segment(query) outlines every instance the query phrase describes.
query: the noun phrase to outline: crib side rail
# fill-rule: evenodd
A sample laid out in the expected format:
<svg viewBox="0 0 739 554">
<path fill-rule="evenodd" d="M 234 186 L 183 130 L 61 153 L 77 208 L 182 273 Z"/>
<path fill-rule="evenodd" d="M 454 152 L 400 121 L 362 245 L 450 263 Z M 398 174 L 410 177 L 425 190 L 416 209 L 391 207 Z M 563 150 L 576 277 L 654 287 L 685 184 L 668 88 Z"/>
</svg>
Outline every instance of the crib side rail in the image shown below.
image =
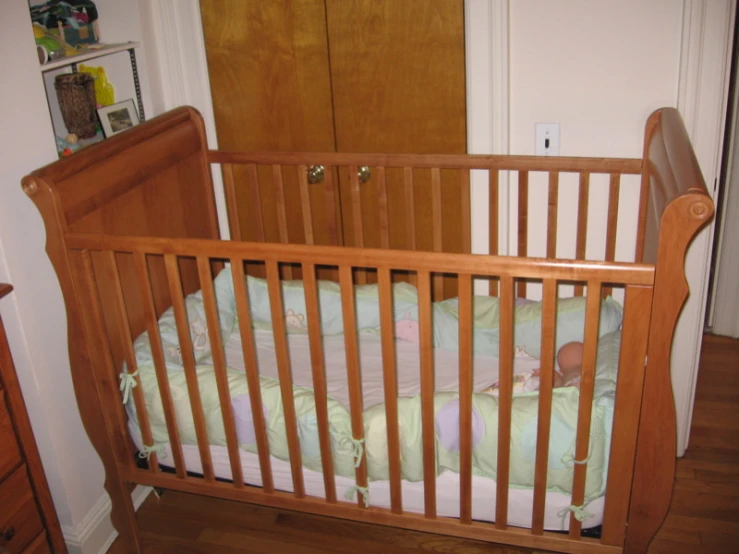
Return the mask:
<svg viewBox="0 0 739 554">
<path fill-rule="evenodd" d="M 504 254 L 508 255 L 613 261 L 619 259 L 631 262 L 639 246 L 625 244 L 632 238 L 616 239 L 619 235 L 636 237 L 637 221 L 628 214 L 637 213 L 641 160 L 567 157 L 548 158 L 527 156 L 350 154 L 346 153 L 246 153 L 209 151 L 209 161 L 222 165 L 231 239 L 261 242 L 355 246 L 438 252 Z M 449 277 L 434 277 L 432 292 L 436 301 L 457 295 L 457 283 Z M 527 281 L 517 282 L 517 295 L 528 296 Z M 490 280 L 489 294 L 498 295 L 499 281 Z M 375 276 L 358 269 L 357 276 L 361 283 Z M 287 278 L 299 278 L 299 270 L 285 269 Z M 594 229 L 594 221 L 605 221 L 604 232 Z M 582 285 L 575 286 L 574 293 L 582 297 Z M 603 296 L 610 294 L 611 287 L 603 287 Z M 338 278 L 324 273 L 324 278 Z"/>
<path fill-rule="evenodd" d="M 572 262 L 471 255 L 198 240 L 67 234 L 66 240 L 85 302 L 79 306 L 88 332 L 97 345 L 93 367 L 117 442 L 116 461 L 127 481 L 226 497 L 349 518 L 543 548 L 555 548 L 564 552 L 609 552 L 617 544 L 581 538 L 578 519 L 571 517 L 569 538 L 543 531 L 553 390 L 555 315 L 558 284 L 580 282 L 587 292 L 583 371 L 576 437 L 575 459 L 588 458 L 597 337 L 602 286 L 617 284 L 626 288 L 625 341 L 635 340 L 622 362 L 622 371 L 630 377 L 618 391 L 607 495 L 611 508 L 605 525 L 624 528 L 638 422 L 627 414 L 640 399 L 646 341 L 638 339 L 647 329 L 654 267 L 646 265 L 602 262 Z M 323 348 L 316 322 L 321 320 L 316 295 L 316 267 L 329 266 L 337 270 L 341 292 L 353 442 L 364 441 L 361 368 L 357 342 L 354 269 L 361 268 L 378 273 L 379 299 L 391 505 L 389 512 L 367 508 L 367 454 L 360 449 L 355 470 L 356 506 L 338 500 L 331 453 L 331 430 L 328 416 Z M 512 315 L 516 280 L 535 279 L 543 284 L 541 389 L 539 394 L 533 511 L 530 531 L 509 526 L 506 502 L 509 486 L 513 359 Z M 497 508 L 490 508 L 495 524 L 479 524 L 472 519 L 473 393 L 473 279 L 494 278 L 501 280 L 501 367 L 498 444 Z M 460 520 L 438 517 L 435 503 L 434 358 L 432 351 L 431 282 L 435 274 L 454 274 L 459 281 L 459 356 Z M 413 272 L 418 281 L 421 412 L 425 502 L 422 518 L 403 509 L 397 381 L 395 371 L 396 331 L 393 319 L 391 272 Z M 175 475 L 161 471 L 162 453 L 154 442 L 146 445 L 150 463 L 148 469 L 137 468 L 125 437 L 125 415 L 114 383 L 118 373 L 111 354 L 115 342 L 131 345 L 125 321 L 126 303 L 143 302 L 155 373 Z M 310 343 L 325 500 L 308 496 L 303 482 L 301 441 L 296 411 L 281 289 L 280 265 L 299 266 L 303 272 Z M 263 402 L 249 316 L 251 299 L 245 285 L 244 264 L 262 264 L 265 268 L 292 480 L 292 495 L 275 490 L 270 459 L 271 449 L 261 408 Z M 227 371 L 212 280 L 215 268 L 224 262 L 231 264 L 246 370 L 243 379 L 248 382 L 262 487 L 244 487 L 239 443 L 232 410 Z M 178 266 L 188 260 L 197 264 L 223 424 L 223 434 L 233 478 L 231 483 L 216 483 L 208 452 L 213 430 L 205 425 L 190 332 L 185 316 Z M 180 435 L 182 412 L 177 409 L 168 380 L 167 361 L 151 299 L 153 266 L 165 264 L 176 323 L 182 365 L 202 467 L 187 468 Z M 144 441 L 152 438 L 141 379 L 129 347 L 124 380 L 137 382 L 129 391 L 133 396 Z M 136 267 L 138 293 L 133 296 L 122 289 L 117 265 L 130 258 Z M 585 500 L 585 465 L 576 467 L 571 504 L 581 507 Z M 114 287 L 121 301 L 110 307 L 100 302 L 102 281 Z M 103 312 L 113 309 L 118 326 L 106 326 Z"/>
</svg>

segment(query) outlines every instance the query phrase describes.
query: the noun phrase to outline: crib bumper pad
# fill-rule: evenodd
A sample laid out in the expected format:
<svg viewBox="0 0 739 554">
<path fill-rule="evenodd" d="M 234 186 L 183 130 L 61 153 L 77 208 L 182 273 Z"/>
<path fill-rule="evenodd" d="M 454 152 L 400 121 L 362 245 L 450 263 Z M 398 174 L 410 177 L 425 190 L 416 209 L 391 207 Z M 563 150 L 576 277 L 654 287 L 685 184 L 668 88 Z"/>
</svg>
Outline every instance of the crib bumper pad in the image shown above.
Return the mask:
<svg viewBox="0 0 739 554">
<path fill-rule="evenodd" d="M 376 404 L 363 411 L 364 441 L 358 445 L 352 436 L 350 410 L 329 397 L 328 408 L 332 452 L 336 474 L 353 478 L 358 456 L 366 455 L 369 480 L 387 480 L 389 476 L 385 404 Z M 571 494 L 579 392 L 575 387 L 555 389 L 553 395 L 547 488 Z M 511 486 L 533 488 L 537 429 L 538 393 L 514 395 L 512 413 L 510 479 Z M 603 492 L 610 437 L 613 388 L 600 379 L 600 395 L 593 408 L 587 469 L 586 496 L 595 497 Z M 495 478 L 497 464 L 498 397 L 476 392 L 473 396 L 473 474 Z M 459 472 L 459 394 L 452 392 L 437 392 L 434 399 L 436 438 L 436 475 L 447 470 Z M 401 469 L 402 478 L 411 481 L 423 481 L 423 454 L 420 395 L 398 398 Z M 318 429 L 313 391 L 303 387 L 293 387 L 294 399 L 303 465 L 313 470 L 321 471 Z M 290 460 L 279 381 L 262 377 L 260 382 L 266 428 L 271 455 L 284 460 Z M 239 444 L 245 450 L 256 453 L 256 440 L 247 384 L 243 372 L 228 370 L 227 374 Z M 211 445 L 227 446 L 220 404 L 213 367 L 198 368 L 197 375 L 209 441 Z M 145 367 L 139 371 L 155 445 L 169 440 L 156 377 L 152 367 Z M 197 444 L 194 424 L 184 373 L 169 372 L 169 379 L 182 444 Z M 128 412 L 136 419 L 133 401 L 129 399 Z"/>
</svg>

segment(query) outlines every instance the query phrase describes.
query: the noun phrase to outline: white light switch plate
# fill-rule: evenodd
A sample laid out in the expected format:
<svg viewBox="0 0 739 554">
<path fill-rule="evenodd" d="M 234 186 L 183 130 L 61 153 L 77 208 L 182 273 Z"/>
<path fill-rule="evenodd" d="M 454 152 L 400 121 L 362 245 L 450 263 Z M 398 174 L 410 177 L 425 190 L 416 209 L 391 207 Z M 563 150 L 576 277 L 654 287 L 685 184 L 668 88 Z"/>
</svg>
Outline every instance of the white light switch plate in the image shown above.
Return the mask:
<svg viewBox="0 0 739 554">
<path fill-rule="evenodd" d="M 535 123 L 535 154 L 545 156 L 558 156 L 560 151 L 560 127 L 558 123 Z"/>
</svg>

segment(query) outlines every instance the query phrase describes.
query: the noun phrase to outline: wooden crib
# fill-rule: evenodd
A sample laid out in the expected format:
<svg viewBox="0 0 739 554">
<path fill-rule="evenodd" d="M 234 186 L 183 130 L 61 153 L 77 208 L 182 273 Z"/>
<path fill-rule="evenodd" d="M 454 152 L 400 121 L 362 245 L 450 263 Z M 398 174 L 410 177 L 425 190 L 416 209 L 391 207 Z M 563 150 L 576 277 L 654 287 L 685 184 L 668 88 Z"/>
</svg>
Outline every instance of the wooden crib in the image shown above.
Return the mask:
<svg viewBox="0 0 739 554">
<path fill-rule="evenodd" d="M 684 274 L 685 251 L 695 234 L 712 218 L 713 207 L 679 114 L 670 108 L 657 111 L 647 121 L 643 159 L 453 155 L 237 153 L 208 150 L 202 119 L 195 110 L 181 107 L 24 177 L 23 188 L 44 217 L 48 254 L 57 273 L 66 304 L 72 377 L 84 426 L 105 467 L 114 524 L 129 552 L 143 552 L 130 495 L 133 483 L 354 520 L 514 545 L 565 552 L 644 552 L 664 518 L 670 502 L 675 471 L 676 425 L 670 374 L 670 353 L 675 323 L 688 292 Z M 544 518 L 555 346 L 555 304 L 562 284 L 587 300 L 575 459 L 587 460 L 600 299 L 615 289 L 623 292 L 622 340 L 601 538 L 582 537 L 580 521 L 571 513 L 568 533 L 546 532 Z M 338 499 L 332 462 L 316 290 L 318 278 L 340 282 L 353 435 L 363 438 L 362 397 L 353 285 L 376 281 L 379 292 L 391 506 L 388 510 Z M 508 525 L 509 461 L 511 426 L 514 299 L 540 284 L 543 306 L 535 481 L 530 529 Z M 500 387 L 496 493 L 489 523 L 472 519 L 472 299 L 480 284 L 500 301 Z M 398 279 L 417 286 L 419 302 L 424 513 L 405 511 L 401 491 L 396 373 L 391 288 Z M 438 516 L 435 489 L 434 380 L 431 301 L 459 297 L 459 412 L 460 422 L 459 519 Z M 305 494 L 280 284 L 283 279 L 304 280 L 324 489 L 323 498 Z M 292 478 L 292 492 L 277 491 L 271 475 L 269 443 L 264 427 L 245 273 L 267 277 Z M 227 263 L 232 271 L 263 486 L 245 485 L 226 378 L 212 280 Z M 172 450 L 169 472 L 154 452 L 145 468 L 138 466 L 119 392 L 119 372 L 136 370 L 133 339 L 148 331 Z M 183 296 L 202 289 L 233 480 L 218 479 L 210 459 Z M 202 462 L 202 474 L 188 473 L 184 461 L 157 323 L 160 314 L 173 307 Z M 635 262 L 615 261 L 619 196 L 624 176 L 636 176 L 638 192 Z M 574 259 L 556 259 L 560 176 L 576 175 L 578 200 Z M 595 175 L 606 175 L 609 198 L 602 261 L 586 260 L 588 201 Z M 490 195 L 489 255 L 471 255 L 470 182 L 482 175 Z M 516 256 L 496 256 L 504 212 L 498 202 L 506 175 L 518 197 Z M 529 257 L 528 197 L 546 190 L 546 257 Z M 220 241 L 210 165 L 219 163 L 224 179 L 232 241 Z M 586 466 L 575 467 L 571 505 L 583 504 Z M 145 443 L 151 444 L 141 386 L 132 389 Z M 459 230 L 444 229 L 448 207 L 459 210 Z M 310 184 L 309 165 L 324 165 L 324 183 Z M 356 467 L 356 486 L 367 487 L 366 459 Z M 374 176 L 369 186 L 360 184 L 359 166 L 369 166 Z M 362 215 L 362 202 L 375 202 L 371 221 Z M 432 223 L 421 237 L 416 218 Z M 533 186 L 534 175 L 544 175 L 544 186 Z"/>
</svg>

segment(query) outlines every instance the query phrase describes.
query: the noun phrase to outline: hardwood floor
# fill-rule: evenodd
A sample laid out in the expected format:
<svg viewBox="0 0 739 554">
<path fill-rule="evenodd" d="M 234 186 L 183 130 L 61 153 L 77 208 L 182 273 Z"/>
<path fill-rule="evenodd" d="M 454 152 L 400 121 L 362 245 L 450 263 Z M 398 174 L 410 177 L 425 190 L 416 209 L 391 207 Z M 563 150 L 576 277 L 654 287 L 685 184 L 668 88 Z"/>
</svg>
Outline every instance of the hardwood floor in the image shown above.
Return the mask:
<svg viewBox="0 0 739 554">
<path fill-rule="evenodd" d="M 413 552 L 523 554 L 531 551 L 423 533 L 349 522 L 341 520 L 255 506 L 168 491 L 159 500 L 152 494 L 137 513 L 146 552 L 245 554 L 254 553 L 337 554 L 346 552 L 396 554 Z M 671 508 L 666 520 L 650 549 L 650 554 L 739 553 L 739 369 L 739 341 L 706 335 L 704 341 L 689 448 L 684 458 L 678 461 L 677 476 Z M 117 540 L 109 550 L 109 554 L 127 554 Z"/>
<path fill-rule="evenodd" d="M 671 506 L 665 523 L 652 544 L 649 553 L 662 554 L 703 553 L 739 553 L 739 341 L 706 335 L 703 345 L 689 447 L 684 458 L 678 460 L 676 482 Z"/>
</svg>

